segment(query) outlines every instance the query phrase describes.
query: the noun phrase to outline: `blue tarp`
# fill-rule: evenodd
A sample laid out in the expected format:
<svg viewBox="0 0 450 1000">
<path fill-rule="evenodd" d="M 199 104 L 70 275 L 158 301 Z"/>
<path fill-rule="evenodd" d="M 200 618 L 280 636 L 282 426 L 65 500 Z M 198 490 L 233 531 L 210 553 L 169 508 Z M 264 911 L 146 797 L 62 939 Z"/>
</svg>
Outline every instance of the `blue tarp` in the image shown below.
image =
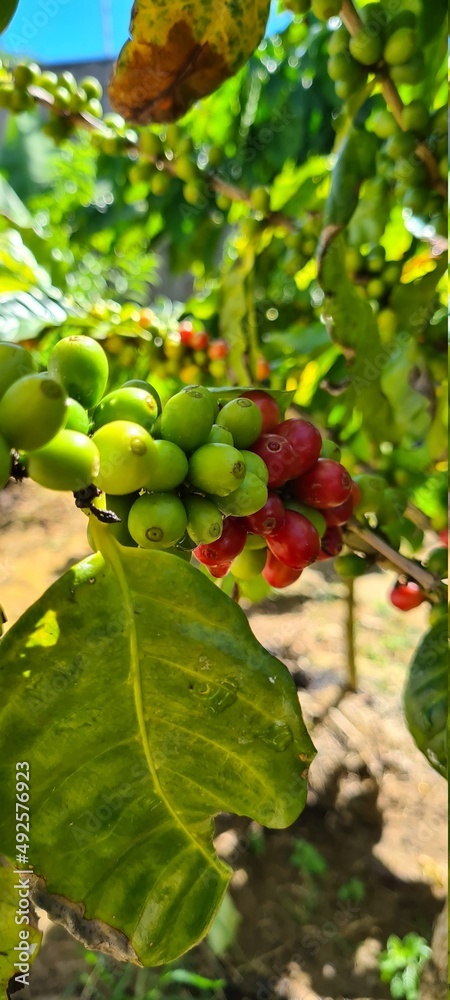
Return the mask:
<svg viewBox="0 0 450 1000">
<path fill-rule="evenodd" d="M 8 29 L 0 39 L 0 49 L 13 54 L 30 56 L 43 65 L 94 61 L 115 59 L 128 35 L 128 30 L 132 0 L 20 0 L 18 9 Z M 286 12 L 279 15 L 275 12 L 278 4 L 274 1 L 268 26 L 267 34 L 285 30 L 292 16 Z"/>
</svg>

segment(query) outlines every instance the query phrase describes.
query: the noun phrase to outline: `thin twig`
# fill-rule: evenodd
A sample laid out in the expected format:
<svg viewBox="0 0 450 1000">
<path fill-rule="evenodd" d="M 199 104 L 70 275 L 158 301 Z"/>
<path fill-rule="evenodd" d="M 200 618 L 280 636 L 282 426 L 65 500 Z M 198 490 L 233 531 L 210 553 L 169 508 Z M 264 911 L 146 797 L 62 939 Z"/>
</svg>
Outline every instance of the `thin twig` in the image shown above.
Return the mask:
<svg viewBox="0 0 450 1000">
<path fill-rule="evenodd" d="M 384 98 L 399 126 L 403 131 L 402 116 L 404 105 L 396 86 L 390 77 L 388 66 L 384 62 L 381 68 L 374 68 L 374 72 L 380 81 Z M 426 166 L 432 185 L 442 197 L 447 198 L 447 187 L 445 183 L 440 177 L 437 163 L 432 153 L 424 143 L 419 142 L 416 148 L 417 155 Z M 363 23 L 358 12 L 355 8 L 352 0 L 342 0 L 340 18 L 351 35 L 355 35 L 363 27 Z"/>
<path fill-rule="evenodd" d="M 417 582 L 433 601 L 439 601 L 438 591 L 442 588 L 442 582 L 416 562 L 402 555 L 394 549 L 382 538 L 370 529 L 362 526 L 357 520 L 352 518 L 347 524 L 352 533 L 361 539 L 387 560 L 396 570 Z"/>
<path fill-rule="evenodd" d="M 347 689 L 356 694 L 357 688 L 357 674 L 355 644 L 355 618 L 354 614 L 355 608 L 354 579 L 347 580 L 347 602 L 346 626 L 347 656 L 347 668 L 348 672 L 347 679 Z"/>
</svg>

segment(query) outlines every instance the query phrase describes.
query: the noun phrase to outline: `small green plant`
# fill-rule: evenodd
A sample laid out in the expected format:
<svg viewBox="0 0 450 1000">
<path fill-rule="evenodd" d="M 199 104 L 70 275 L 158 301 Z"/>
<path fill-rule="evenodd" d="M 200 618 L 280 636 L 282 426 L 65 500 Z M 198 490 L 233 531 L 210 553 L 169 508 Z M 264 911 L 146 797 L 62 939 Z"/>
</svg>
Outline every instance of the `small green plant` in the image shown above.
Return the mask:
<svg viewBox="0 0 450 1000">
<path fill-rule="evenodd" d="M 313 877 L 324 875 L 328 871 L 328 866 L 326 861 L 322 854 L 311 844 L 302 838 L 296 838 L 294 841 L 294 849 L 290 859 L 290 864 L 302 871 L 303 873 Z"/>
<path fill-rule="evenodd" d="M 395 998 L 405 998 L 405 1000 L 419 1000 L 420 994 L 420 983 L 422 972 L 431 955 L 431 949 L 424 939 L 412 931 L 401 940 L 398 936 L 392 935 L 388 938 L 386 949 L 380 956 L 379 963 L 381 981 L 390 984 L 391 997 Z"/>
<path fill-rule="evenodd" d="M 351 879 L 340 887 L 337 894 L 339 900 L 343 902 L 361 902 L 365 899 L 366 893 L 366 888 L 363 882 L 356 877 Z"/>
<path fill-rule="evenodd" d="M 209 1000 L 227 984 L 223 979 L 212 980 L 182 967 L 171 966 L 158 973 L 150 969 L 141 969 L 137 971 L 132 965 L 126 964 L 120 972 L 115 971 L 109 959 L 97 953 L 87 952 L 85 956 L 87 964 L 92 967 L 92 972 L 83 974 L 80 978 L 83 988 L 83 995 L 89 997 L 89 1000 L 103 1000 L 106 989 L 109 1000 L 124 1000 L 132 998 L 143 1000 L 179 1000 L 187 995 L 183 987 L 189 992 L 189 988 L 202 993 L 205 1000 Z"/>
</svg>

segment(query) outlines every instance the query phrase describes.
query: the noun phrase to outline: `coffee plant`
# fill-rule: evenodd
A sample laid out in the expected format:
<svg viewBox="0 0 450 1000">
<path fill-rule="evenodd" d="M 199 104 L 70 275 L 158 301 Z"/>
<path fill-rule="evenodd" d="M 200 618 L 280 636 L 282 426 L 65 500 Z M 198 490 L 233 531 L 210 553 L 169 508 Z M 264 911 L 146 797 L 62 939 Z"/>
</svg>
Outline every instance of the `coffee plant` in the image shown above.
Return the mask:
<svg viewBox="0 0 450 1000">
<path fill-rule="evenodd" d="M 314 754 L 288 670 L 257 643 L 238 604 L 294 584 L 307 566 L 330 559 L 348 589 L 350 614 L 355 579 L 379 567 L 394 568 L 399 579 L 387 598 L 402 614 L 428 601 L 430 626 L 413 658 L 405 692 L 405 716 L 419 748 L 443 775 L 446 767 L 446 308 L 445 303 L 447 163 L 446 28 L 444 3 L 419 0 L 292 0 L 287 30 L 263 39 L 269 2 L 222 4 L 223 20 L 216 29 L 203 5 L 136 0 L 132 28 L 111 80 L 107 112 L 99 82 L 5 56 L 0 64 L 0 104 L 5 116 L 0 176 L 0 487 L 14 503 L 15 481 L 74 495 L 93 554 L 60 578 L 1 639 L 2 701 L 0 735 L 4 797 L 0 828 L 4 890 L 0 924 L 7 927 L 14 903 L 13 866 L 27 870 L 31 898 L 90 948 L 142 966 L 168 963 L 204 937 L 219 907 L 232 873 L 213 851 L 213 818 L 220 810 L 250 816 L 264 826 L 279 828 L 292 824 L 305 804 L 308 766 Z M 13 941 L 6 937 L 0 968 L 5 985 L 14 973 Z M 20 943 L 34 953 L 40 939 L 27 910 Z M 423 557 L 424 532 L 435 533 L 435 547 Z M 7 3 L 0 25 L 4 30 L 18 3 Z M 349 687 L 357 683 L 353 651 L 349 650 Z M 23 830 L 15 836 L 13 805 L 18 805 Z"/>
</svg>

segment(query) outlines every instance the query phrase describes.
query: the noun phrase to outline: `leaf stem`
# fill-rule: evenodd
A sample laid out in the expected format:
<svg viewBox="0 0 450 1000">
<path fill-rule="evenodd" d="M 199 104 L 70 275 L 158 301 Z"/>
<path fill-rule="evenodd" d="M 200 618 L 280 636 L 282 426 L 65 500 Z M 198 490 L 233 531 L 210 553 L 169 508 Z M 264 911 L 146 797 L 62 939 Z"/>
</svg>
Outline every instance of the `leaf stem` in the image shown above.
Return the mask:
<svg viewBox="0 0 450 1000">
<path fill-rule="evenodd" d="M 380 81 L 384 98 L 399 126 L 403 131 L 402 116 L 404 105 L 396 86 L 390 76 L 388 66 L 383 62 L 382 66 L 373 70 Z M 447 187 L 444 181 L 440 178 L 437 163 L 432 153 L 423 142 L 419 142 L 416 148 L 417 155 L 426 166 L 430 179 L 431 184 L 442 197 L 447 198 Z M 340 17 L 350 34 L 354 35 L 364 26 L 359 14 L 352 0 L 342 0 Z"/>
</svg>

